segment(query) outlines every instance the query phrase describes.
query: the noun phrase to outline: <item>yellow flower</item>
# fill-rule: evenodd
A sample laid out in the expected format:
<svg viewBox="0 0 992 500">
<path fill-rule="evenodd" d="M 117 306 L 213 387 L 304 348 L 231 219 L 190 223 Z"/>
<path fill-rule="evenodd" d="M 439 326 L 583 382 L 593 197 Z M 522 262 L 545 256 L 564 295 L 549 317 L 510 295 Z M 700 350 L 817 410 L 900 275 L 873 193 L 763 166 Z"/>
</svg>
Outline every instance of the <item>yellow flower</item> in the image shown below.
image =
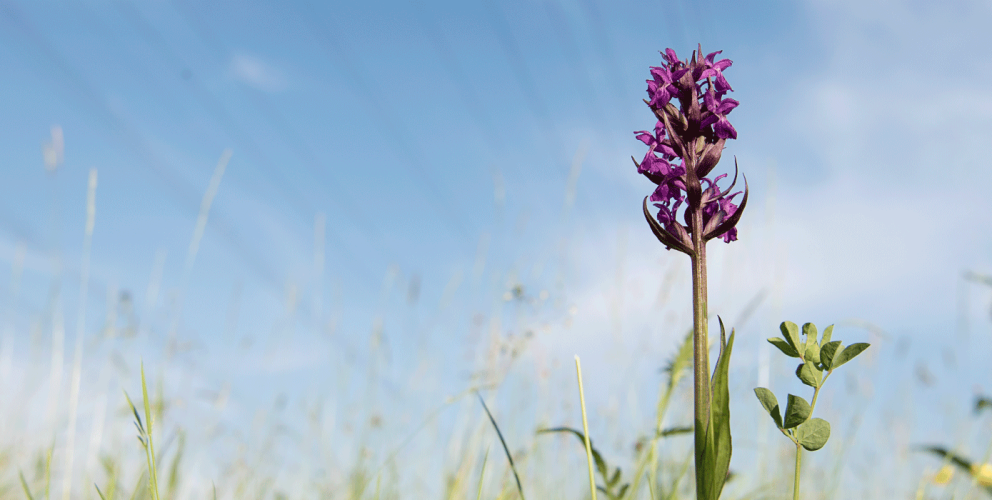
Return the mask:
<svg viewBox="0 0 992 500">
<path fill-rule="evenodd" d="M 946 484 L 950 481 L 953 476 L 954 472 L 954 468 L 949 464 L 944 466 L 934 475 L 933 481 L 935 484 L 942 485 Z"/>
<path fill-rule="evenodd" d="M 992 463 L 985 463 L 980 465 L 976 464 L 971 466 L 971 471 L 972 475 L 979 484 L 983 486 L 992 486 Z"/>
</svg>

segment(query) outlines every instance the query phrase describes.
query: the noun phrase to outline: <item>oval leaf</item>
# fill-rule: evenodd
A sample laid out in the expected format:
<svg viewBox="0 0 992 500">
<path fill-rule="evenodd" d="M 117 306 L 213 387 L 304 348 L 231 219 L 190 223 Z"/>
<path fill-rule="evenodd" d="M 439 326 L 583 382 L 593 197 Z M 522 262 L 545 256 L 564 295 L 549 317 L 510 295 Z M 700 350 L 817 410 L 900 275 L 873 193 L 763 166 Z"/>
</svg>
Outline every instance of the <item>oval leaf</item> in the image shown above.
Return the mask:
<svg viewBox="0 0 992 500">
<path fill-rule="evenodd" d="M 822 382 L 822 373 L 819 369 L 815 368 L 811 362 L 807 362 L 798 366 L 796 372 L 797 377 L 806 385 L 816 388 L 819 387 Z"/>
<path fill-rule="evenodd" d="M 831 370 L 835 367 L 833 361 L 837 354 L 843 350 L 840 341 L 832 341 L 823 345 L 820 351 L 821 362 L 827 370 Z"/>
<path fill-rule="evenodd" d="M 825 328 L 822 334 L 822 337 L 820 341 L 820 345 L 824 345 L 831 341 L 833 326 L 835 325 L 830 325 Z"/>
<path fill-rule="evenodd" d="M 754 389 L 756 395 L 762 405 L 766 411 L 771 416 L 778 428 L 783 429 L 783 424 L 780 412 L 780 408 L 776 396 L 768 388 L 759 387 Z"/>
<path fill-rule="evenodd" d="M 802 425 L 799 439 L 799 443 L 806 449 L 810 451 L 815 451 L 820 449 L 825 445 L 829 438 L 830 434 L 830 426 L 828 422 L 819 418 L 813 418 Z"/>
<path fill-rule="evenodd" d="M 780 338 L 774 337 L 768 339 L 768 342 L 775 346 L 782 352 L 786 355 L 792 357 L 799 358 L 799 354 L 794 347 L 793 347 L 787 342 Z"/>
<path fill-rule="evenodd" d="M 855 343 L 844 348 L 841 352 L 834 355 L 832 365 L 832 369 L 841 366 L 855 357 L 869 347 L 869 344 L 865 343 Z"/>
<path fill-rule="evenodd" d="M 821 362 L 820 349 L 819 345 L 816 343 L 807 343 L 804 358 L 807 361 L 815 364 L 819 364 Z"/>
<path fill-rule="evenodd" d="M 799 328 L 796 324 L 789 321 L 785 321 L 780 324 L 780 329 L 786 341 L 796 350 L 800 358 L 804 353 L 805 345 L 800 342 L 799 333 Z"/>
<path fill-rule="evenodd" d="M 802 329 L 803 333 L 806 337 L 805 346 L 804 359 L 816 363 L 820 363 L 819 348 L 817 341 L 818 334 L 815 325 L 811 323 L 804 324 Z"/>
<path fill-rule="evenodd" d="M 808 402 L 801 397 L 789 394 L 783 428 L 787 429 L 796 427 L 806 421 L 809 417 L 812 411 Z"/>
</svg>

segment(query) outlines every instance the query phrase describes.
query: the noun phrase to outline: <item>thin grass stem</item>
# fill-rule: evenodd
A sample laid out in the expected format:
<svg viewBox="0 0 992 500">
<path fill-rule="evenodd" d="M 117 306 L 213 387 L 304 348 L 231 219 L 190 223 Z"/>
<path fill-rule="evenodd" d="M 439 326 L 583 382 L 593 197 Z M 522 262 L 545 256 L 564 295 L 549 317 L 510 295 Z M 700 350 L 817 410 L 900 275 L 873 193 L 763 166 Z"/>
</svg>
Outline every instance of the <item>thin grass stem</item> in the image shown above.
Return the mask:
<svg viewBox="0 0 992 500">
<path fill-rule="evenodd" d="M 590 486 L 592 500 L 596 500 L 597 496 L 594 474 L 592 451 L 587 420 L 587 416 L 584 395 L 581 372 L 580 360 L 577 354 L 575 360 L 578 384 L 580 400 L 585 445 L 587 457 L 588 471 Z"/>
<path fill-rule="evenodd" d="M 502 433 L 489 409 L 481 395 L 477 391 L 477 395 L 489 419 L 497 433 L 498 436 L 503 447 L 515 479 L 518 491 L 522 500 L 525 500 L 525 498 L 521 482 L 510 451 L 502 434 Z"/>
<path fill-rule="evenodd" d="M 479 479 L 478 486 L 477 500 L 481 500 L 481 495 L 482 495 L 484 475 L 488 458 L 488 455 L 490 450 L 488 447 L 487 449 L 482 466 Z"/>
<path fill-rule="evenodd" d="M 23 474 L 23 472 L 19 471 L 19 475 L 20 483 L 26 496 L 28 500 L 34 500 Z"/>
</svg>

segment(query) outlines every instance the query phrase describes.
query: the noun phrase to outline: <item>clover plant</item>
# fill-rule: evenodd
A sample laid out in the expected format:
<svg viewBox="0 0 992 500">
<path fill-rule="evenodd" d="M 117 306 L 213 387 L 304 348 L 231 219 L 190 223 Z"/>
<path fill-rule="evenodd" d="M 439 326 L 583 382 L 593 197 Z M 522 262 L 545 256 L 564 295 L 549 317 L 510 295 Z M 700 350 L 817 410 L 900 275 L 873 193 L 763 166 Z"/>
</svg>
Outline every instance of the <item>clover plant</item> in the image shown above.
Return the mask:
<svg viewBox="0 0 992 500">
<path fill-rule="evenodd" d="M 830 437 L 830 423 L 820 418 L 811 418 L 821 389 L 833 371 L 848 362 L 870 346 L 866 343 L 854 343 L 844 348 L 841 341 L 831 340 L 833 324 L 824 329 L 822 336 L 818 338 L 817 328 L 811 323 L 803 324 L 801 335 L 796 323 L 785 321 L 780 326 L 783 338 L 768 338 L 769 342 L 787 356 L 800 359 L 802 363 L 797 366 L 796 375 L 802 383 L 814 389 L 812 400 L 808 402 L 802 397 L 789 394 L 784 415 L 782 415 L 777 398 L 769 389 L 761 387 L 755 389 L 756 396 L 775 423 L 778 429 L 796 445 L 796 454 L 793 499 L 799 499 L 801 457 L 803 448 L 810 451 L 820 450 Z"/>
</svg>

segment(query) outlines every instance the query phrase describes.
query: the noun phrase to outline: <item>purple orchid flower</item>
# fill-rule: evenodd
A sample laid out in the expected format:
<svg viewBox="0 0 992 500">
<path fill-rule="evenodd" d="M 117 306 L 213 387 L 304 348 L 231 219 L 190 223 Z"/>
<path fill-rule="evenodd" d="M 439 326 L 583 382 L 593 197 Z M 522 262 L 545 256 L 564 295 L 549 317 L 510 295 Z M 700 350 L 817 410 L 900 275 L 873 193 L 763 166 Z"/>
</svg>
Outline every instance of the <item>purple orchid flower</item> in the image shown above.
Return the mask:
<svg viewBox="0 0 992 500">
<path fill-rule="evenodd" d="M 704 96 L 704 100 L 705 106 L 710 115 L 703 119 L 700 126 L 714 125 L 714 134 L 719 138 L 725 139 L 729 138 L 736 139 L 737 135 L 736 129 L 729 122 L 726 117 L 727 114 L 739 105 L 739 102 L 731 98 L 719 99 L 711 88 Z"/>
<path fill-rule="evenodd" d="M 675 51 L 669 48 L 662 52 L 663 65 L 649 68 L 653 79 L 647 81 L 649 98 L 645 101 L 658 118 L 653 132 L 635 131 L 635 137 L 649 147 L 640 164 L 634 159 L 637 170 L 656 185 L 654 192 L 645 200 L 645 213 L 659 238 L 666 246 L 691 254 L 695 247 L 693 234 L 698 232 L 703 244 L 710 239 L 720 237 L 728 243 L 737 239 L 736 223 L 746 202 L 746 189 L 740 207 L 731 200 L 740 193 L 721 192 L 715 184 L 727 174 L 711 179 L 705 177 L 719 161 L 725 140 L 737 138 L 737 132 L 726 116 L 739 105 L 738 101 L 723 96 L 733 89 L 722 72 L 733 64 L 729 59 L 715 60 L 722 51 L 714 52 L 702 57 L 701 47 L 688 62 L 679 60 Z M 653 202 L 659 210 L 656 216 L 647 215 L 647 201 Z M 684 205 L 684 224 L 677 221 L 676 211 Z M 692 213 L 699 213 L 700 219 L 693 219 Z"/>
<path fill-rule="evenodd" d="M 721 50 L 707 55 L 703 62 L 704 68 L 700 78 L 705 78 L 716 77 L 715 82 L 715 90 L 722 95 L 724 92 L 733 90 L 723 75 L 724 70 L 732 65 L 732 61 L 728 59 L 723 59 L 714 63 L 715 56 L 723 52 Z"/>
</svg>

